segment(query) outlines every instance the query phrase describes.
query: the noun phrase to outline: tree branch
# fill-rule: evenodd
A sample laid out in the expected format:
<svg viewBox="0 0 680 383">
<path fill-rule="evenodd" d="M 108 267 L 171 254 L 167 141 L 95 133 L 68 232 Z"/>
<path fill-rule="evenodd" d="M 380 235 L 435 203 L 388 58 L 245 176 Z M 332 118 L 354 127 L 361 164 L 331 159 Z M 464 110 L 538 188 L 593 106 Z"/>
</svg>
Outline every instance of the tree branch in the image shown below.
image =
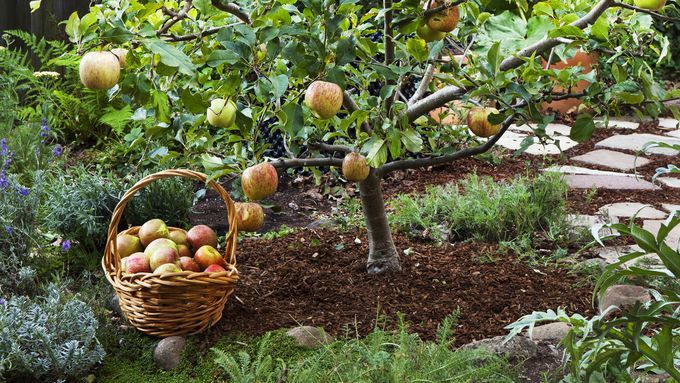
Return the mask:
<svg viewBox="0 0 680 383">
<path fill-rule="evenodd" d="M 415 103 L 408 108 L 406 112 L 409 121 L 413 121 L 420 116 L 427 113 L 432 110 L 443 106 L 449 102 L 458 98 L 467 92 L 466 88 L 455 86 L 446 86 L 429 96 Z M 519 51 L 515 56 L 507 58 L 501 63 L 500 70 L 505 71 L 519 67 L 524 63 L 522 58 L 529 57 L 535 53 L 540 54 L 564 42 L 562 38 L 548 38 L 537 42 Z M 575 26 L 582 29 L 595 22 L 603 12 L 614 4 L 614 0 L 600 0 L 591 10 L 588 14 L 573 22 L 569 25 Z"/>
<path fill-rule="evenodd" d="M 313 143 L 309 143 L 308 146 L 309 148 L 327 152 L 331 153 L 336 152 L 348 153 L 352 152 L 352 148 L 342 145 L 333 145 L 320 142 L 315 142 Z"/>
<path fill-rule="evenodd" d="M 198 33 L 184 35 L 180 35 L 170 34 L 161 36 L 168 42 L 175 42 L 188 41 L 202 38 L 211 35 L 218 33 L 223 28 L 232 26 L 235 24 L 231 24 L 222 26 L 210 28 Z"/>
<path fill-rule="evenodd" d="M 434 64 L 429 64 L 426 69 L 423 77 L 416 91 L 412 97 L 408 101 L 409 106 L 421 99 L 427 90 L 429 85 L 432 80 L 434 73 L 434 68 L 435 70 Z"/>
<path fill-rule="evenodd" d="M 427 18 L 432 15 L 436 13 L 438 13 L 448 8 L 452 8 L 467 1 L 468 0 L 456 0 L 458 1 L 454 1 L 447 5 L 443 5 L 425 10 L 422 14 L 422 17 L 426 19 Z"/>
<path fill-rule="evenodd" d="M 344 91 L 343 104 L 348 111 L 352 112 L 360 110 L 358 106 L 351 97 L 348 91 Z M 368 122 L 364 121 L 361 125 L 361 130 L 370 135 L 372 134 L 372 129 Z"/>
<path fill-rule="evenodd" d="M 667 21 L 673 21 L 677 22 L 680 21 L 679 19 L 674 18 L 663 15 L 648 9 L 641 8 L 621 2 L 616 1 L 612 4 L 619 7 L 637 11 L 638 12 L 648 14 L 655 18 Z"/>
<path fill-rule="evenodd" d="M 338 167 L 342 166 L 343 158 L 313 158 L 303 159 L 297 158 L 299 159 L 279 159 L 271 162 L 273 166 L 278 169 L 285 169 L 299 167 L 309 167 L 330 166 L 334 166 Z"/>
<path fill-rule="evenodd" d="M 375 170 L 376 174 L 380 177 L 388 173 L 399 170 L 418 168 L 448 163 L 459 159 L 472 156 L 483 153 L 491 149 L 507 130 L 514 120 L 515 115 L 511 115 L 503 122 L 500 131 L 494 136 L 488 140 L 485 144 L 472 148 L 463 149 L 449 155 L 418 159 L 413 159 L 401 160 L 388 163 Z"/>
<path fill-rule="evenodd" d="M 174 25 L 178 22 L 187 17 L 190 10 L 192 6 L 192 0 L 185 0 L 185 3 L 183 9 L 176 13 L 171 13 L 167 10 L 165 11 L 169 13 L 173 16 L 164 23 L 164 24 L 156 33 L 157 36 L 160 36 L 164 34 Z"/>
<path fill-rule="evenodd" d="M 242 11 L 238 5 L 224 0 L 212 0 L 212 5 L 217 8 L 225 12 L 229 13 L 233 15 L 247 24 L 251 24 L 251 21 L 249 17 L 246 13 Z"/>
</svg>

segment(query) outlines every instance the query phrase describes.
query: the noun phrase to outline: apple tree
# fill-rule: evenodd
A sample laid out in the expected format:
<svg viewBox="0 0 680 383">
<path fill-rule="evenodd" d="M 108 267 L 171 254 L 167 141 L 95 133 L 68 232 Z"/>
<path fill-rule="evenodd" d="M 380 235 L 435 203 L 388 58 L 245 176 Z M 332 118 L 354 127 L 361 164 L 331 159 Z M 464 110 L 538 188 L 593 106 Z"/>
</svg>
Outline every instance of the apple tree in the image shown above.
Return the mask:
<svg viewBox="0 0 680 383">
<path fill-rule="evenodd" d="M 496 144 L 512 123 L 537 122 L 536 135 L 547 141 L 544 128 L 555 116 L 541 112 L 542 103 L 568 99 L 582 99 L 570 137 L 580 141 L 588 139 L 594 130 L 593 115 L 607 115 L 626 107 L 651 116 L 660 115 L 667 93 L 654 76 L 655 65 L 668 58 L 669 41 L 652 28 L 653 18 L 667 19 L 654 3 L 643 8 L 613 0 L 540 1 L 452 0 L 389 0 L 377 1 L 350 0 L 103 0 L 83 16 L 73 14 L 65 27 L 76 48 L 62 63 L 75 63 L 84 52 L 127 48 L 126 66 L 117 85 L 107 91 L 110 100 L 129 112 L 134 123 L 125 137 L 131 147 L 152 137 L 166 142 L 154 155 L 199 159 L 214 177 L 238 174 L 253 164 L 268 162 L 280 173 L 293 168 L 342 167 L 347 180 L 357 180 L 369 239 L 368 272 L 376 273 L 400 270 L 399 259 L 388 224 L 381 186 L 382 179 L 392 172 L 444 164 L 486 152 Z M 583 71 L 579 65 L 559 69 L 549 65 L 572 57 L 578 51 L 598 53 L 600 71 Z M 279 134 L 286 150 L 273 154 L 262 140 L 264 127 Z M 462 111 L 471 109 L 469 127 L 444 123 L 449 115 Z"/>
</svg>

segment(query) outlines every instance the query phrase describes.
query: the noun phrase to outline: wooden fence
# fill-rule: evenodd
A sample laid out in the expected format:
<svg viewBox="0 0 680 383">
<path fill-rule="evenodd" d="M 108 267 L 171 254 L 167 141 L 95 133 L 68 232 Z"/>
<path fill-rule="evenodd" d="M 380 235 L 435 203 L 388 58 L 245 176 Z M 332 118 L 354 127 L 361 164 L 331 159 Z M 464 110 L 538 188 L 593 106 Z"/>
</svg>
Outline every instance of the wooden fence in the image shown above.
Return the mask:
<svg viewBox="0 0 680 383">
<path fill-rule="evenodd" d="M 38 36 L 45 37 L 49 39 L 66 39 L 63 25 L 58 25 L 62 21 L 67 20 L 70 15 L 76 10 L 81 17 L 88 11 L 90 0 L 43 0 L 40 9 L 33 13 L 30 12 L 29 4 L 29 0 L 0 0 L 0 33 L 5 30 L 20 29 L 30 32 Z"/>
</svg>

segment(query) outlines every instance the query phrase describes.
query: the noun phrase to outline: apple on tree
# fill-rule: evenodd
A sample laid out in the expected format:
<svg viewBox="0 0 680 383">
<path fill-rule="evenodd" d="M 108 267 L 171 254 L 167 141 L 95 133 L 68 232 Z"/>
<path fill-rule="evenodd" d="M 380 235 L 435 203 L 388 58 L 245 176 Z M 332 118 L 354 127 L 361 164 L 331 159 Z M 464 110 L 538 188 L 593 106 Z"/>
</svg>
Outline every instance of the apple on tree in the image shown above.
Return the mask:
<svg viewBox="0 0 680 383">
<path fill-rule="evenodd" d="M 488 119 L 490 115 L 499 113 L 497 109 L 489 107 L 477 107 L 470 109 L 467 115 L 467 126 L 474 134 L 480 137 L 490 137 L 496 134 L 500 131 L 501 125 L 499 124 L 492 124 Z"/>
<path fill-rule="evenodd" d="M 275 193 L 278 186 L 278 174 L 274 166 L 271 163 L 265 162 L 248 168 L 243 172 L 241 180 L 242 188 L 245 195 L 251 200 L 261 200 Z"/>
<path fill-rule="evenodd" d="M 334 117 L 338 112 L 342 106 L 344 94 L 341 88 L 336 84 L 324 81 L 313 81 L 306 90 L 304 102 L 311 110 L 313 115 L 317 118 L 325 120 Z"/>
<path fill-rule="evenodd" d="M 666 0 L 634 0 L 635 7 L 636 6 L 640 8 L 652 10 L 659 10 L 665 6 Z"/>
<path fill-rule="evenodd" d="M 127 68 L 127 61 L 126 63 L 127 58 L 128 50 L 123 48 L 115 48 L 110 51 L 119 59 L 120 68 L 123 69 Z"/>
<path fill-rule="evenodd" d="M 228 100 L 219 98 L 213 100 L 207 110 L 207 119 L 210 124 L 216 127 L 223 128 L 227 128 L 234 124 L 236 116 L 236 105 L 232 100 Z"/>
<path fill-rule="evenodd" d="M 370 171 L 370 167 L 367 162 L 365 157 L 360 154 L 355 152 L 352 152 L 347 154 L 343 160 L 342 165 L 342 171 L 343 175 L 347 180 L 356 182 L 360 182 L 365 180 L 369 175 Z"/>
<path fill-rule="evenodd" d="M 419 26 L 416 30 L 416 34 L 422 39 L 427 42 L 430 42 L 444 39 L 446 36 L 446 32 L 437 31 L 432 29 L 427 23 L 423 23 L 423 24 Z"/>
<path fill-rule="evenodd" d="M 459 20 L 459 14 L 458 5 L 451 7 L 447 7 L 440 11 L 429 16 L 426 21 L 427 25 L 434 31 L 445 32 L 452 32 L 456 27 Z M 436 1 L 432 1 L 430 5 L 429 9 L 434 9 L 440 6 Z"/>
<path fill-rule="evenodd" d="M 81 81 L 87 88 L 94 89 L 109 89 L 117 83 L 120 77 L 121 66 L 118 57 L 111 52 L 96 51 L 86 53 L 82 58 L 79 65 L 79 74 Z"/>
</svg>

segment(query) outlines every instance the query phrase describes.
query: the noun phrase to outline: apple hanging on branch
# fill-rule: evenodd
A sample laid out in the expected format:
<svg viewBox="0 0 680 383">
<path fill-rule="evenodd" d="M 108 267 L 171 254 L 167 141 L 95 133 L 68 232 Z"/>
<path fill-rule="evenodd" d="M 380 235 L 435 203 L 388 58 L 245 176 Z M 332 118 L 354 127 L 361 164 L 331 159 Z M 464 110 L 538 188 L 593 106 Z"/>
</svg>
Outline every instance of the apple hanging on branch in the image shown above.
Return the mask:
<svg viewBox="0 0 680 383">
<path fill-rule="evenodd" d="M 81 58 L 79 66 L 79 74 L 81 81 L 87 88 L 94 89 L 110 89 L 119 81 L 121 68 L 119 58 L 111 52 L 97 51 L 87 53 Z"/>
</svg>

